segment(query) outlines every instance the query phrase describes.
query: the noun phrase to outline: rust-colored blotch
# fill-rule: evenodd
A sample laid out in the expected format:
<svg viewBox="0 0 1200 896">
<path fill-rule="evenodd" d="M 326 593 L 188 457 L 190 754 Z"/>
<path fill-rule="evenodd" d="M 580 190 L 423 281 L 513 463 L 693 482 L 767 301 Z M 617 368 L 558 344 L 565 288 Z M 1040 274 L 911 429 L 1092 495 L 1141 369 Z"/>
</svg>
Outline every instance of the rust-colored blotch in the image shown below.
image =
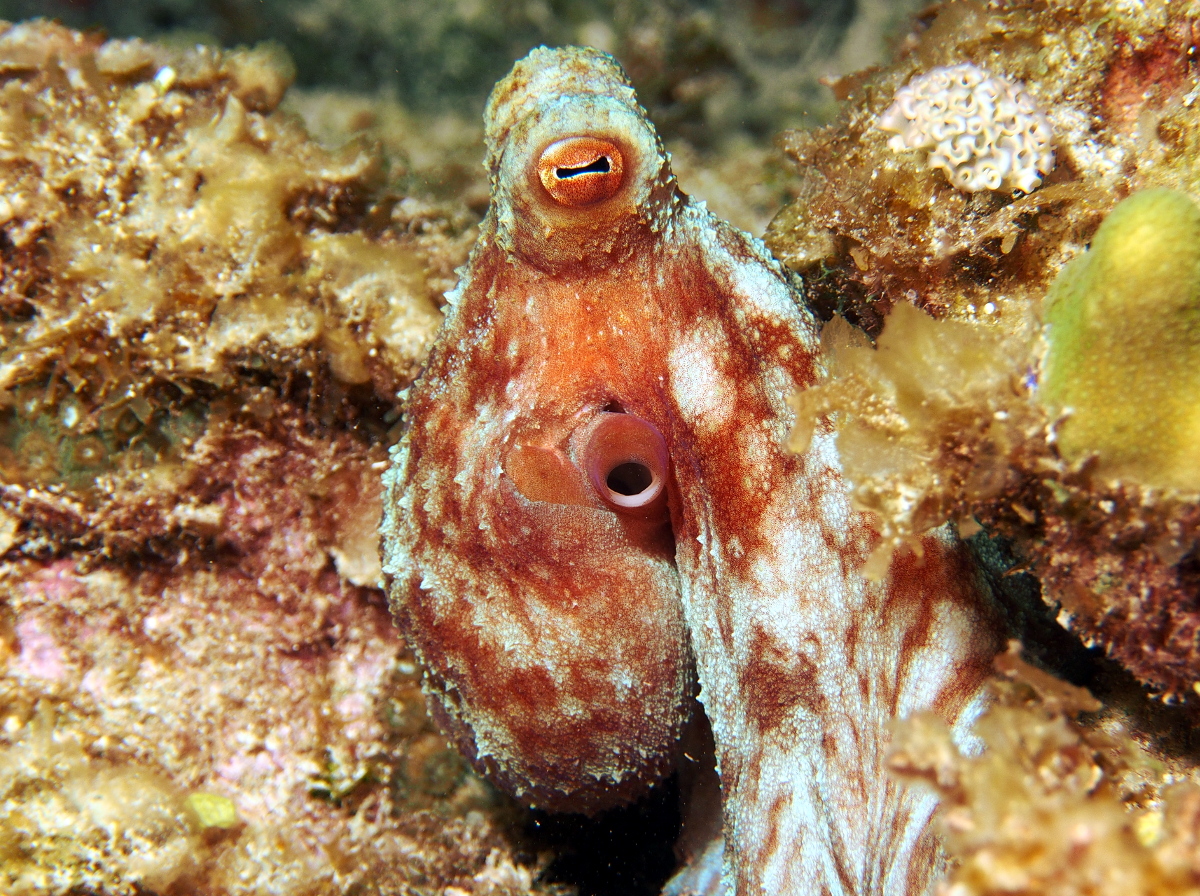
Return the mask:
<svg viewBox="0 0 1200 896">
<path fill-rule="evenodd" d="M 609 140 L 588 136 L 573 136 L 556 141 L 546 148 L 539 159 L 537 169 L 540 180 L 549 195 L 559 204 L 576 208 L 589 206 L 611 198 L 621 187 L 623 180 L 623 156 L 618 147 Z"/>
</svg>

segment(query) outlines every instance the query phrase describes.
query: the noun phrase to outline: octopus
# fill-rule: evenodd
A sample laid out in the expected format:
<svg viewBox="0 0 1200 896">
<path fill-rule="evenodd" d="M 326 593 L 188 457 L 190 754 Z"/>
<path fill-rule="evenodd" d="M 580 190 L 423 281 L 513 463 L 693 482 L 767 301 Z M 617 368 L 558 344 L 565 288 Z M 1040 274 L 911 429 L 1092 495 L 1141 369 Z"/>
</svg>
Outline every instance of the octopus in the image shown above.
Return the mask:
<svg viewBox="0 0 1200 896">
<path fill-rule="evenodd" d="M 989 593 L 963 545 L 943 531 L 926 536 L 919 550 L 896 555 L 882 580 L 869 580 L 861 567 L 880 539 L 870 517 L 853 510 L 828 420 L 802 455 L 785 450 L 791 417 L 786 398 L 820 377 L 819 325 L 794 280 L 760 242 L 719 220 L 679 189 L 660 141 L 617 62 L 597 50 L 538 48 L 497 85 L 485 110 L 491 202 L 433 351 L 406 399 L 404 430 L 385 475 L 384 564 L 392 613 L 426 668 L 424 687 L 434 718 L 479 771 L 524 803 L 549 810 L 593 813 L 635 799 L 675 767 L 680 736 L 694 713 L 710 723 L 720 781 L 724 892 L 739 894 L 916 894 L 932 890 L 943 861 L 930 822 L 936 798 L 888 777 L 889 723 L 916 712 L 936 712 L 966 744 L 999 636 Z"/>
</svg>

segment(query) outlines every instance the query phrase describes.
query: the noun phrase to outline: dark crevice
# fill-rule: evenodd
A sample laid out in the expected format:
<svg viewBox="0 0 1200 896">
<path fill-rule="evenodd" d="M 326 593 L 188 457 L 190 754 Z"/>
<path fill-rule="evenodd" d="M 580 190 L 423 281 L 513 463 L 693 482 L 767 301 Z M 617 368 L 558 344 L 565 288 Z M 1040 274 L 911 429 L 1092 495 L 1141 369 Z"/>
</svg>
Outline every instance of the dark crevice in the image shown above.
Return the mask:
<svg viewBox="0 0 1200 896">
<path fill-rule="evenodd" d="M 1041 583 L 1033 574 L 1023 571 L 1024 564 L 1010 540 L 981 532 L 966 541 L 992 589 L 1000 612 L 1004 618 L 1008 636 L 1020 640 L 1026 658 L 1062 679 L 1088 690 L 1142 739 L 1168 755 L 1200 757 L 1200 731 L 1193 723 L 1194 716 L 1185 707 L 1165 705 L 1150 694 L 1129 671 L 1105 655 L 1101 647 L 1087 647 L 1058 621 L 1059 604 L 1043 599 Z"/>
<path fill-rule="evenodd" d="M 579 896 L 657 896 L 677 866 L 674 845 L 681 829 L 678 779 L 673 776 L 652 789 L 643 799 L 630 806 L 611 810 L 592 818 L 580 815 L 531 812 L 524 833 L 536 851 L 552 851 L 556 856 L 542 876 L 543 882 L 569 885 L 578 889 Z"/>
</svg>

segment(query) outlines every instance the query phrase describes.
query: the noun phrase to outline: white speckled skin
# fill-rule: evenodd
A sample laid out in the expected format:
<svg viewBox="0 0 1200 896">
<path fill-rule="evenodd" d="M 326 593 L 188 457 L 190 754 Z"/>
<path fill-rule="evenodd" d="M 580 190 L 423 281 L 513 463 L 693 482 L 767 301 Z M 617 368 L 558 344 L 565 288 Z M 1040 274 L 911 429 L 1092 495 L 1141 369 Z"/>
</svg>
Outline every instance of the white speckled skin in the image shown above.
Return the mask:
<svg viewBox="0 0 1200 896">
<path fill-rule="evenodd" d="M 883 765 L 891 719 L 932 709 L 962 732 L 977 711 L 979 687 L 997 642 L 986 600 L 964 551 L 948 538 L 926 538 L 924 558 L 898 557 L 884 582 L 870 584 L 857 572 L 878 537 L 867 520 L 851 511 L 831 433 L 820 432 L 803 458 L 787 453 L 788 394 L 815 381 L 818 328 L 789 277 L 759 242 L 719 221 L 678 191 L 661 146 L 615 62 L 594 50 L 540 50 L 523 60 L 492 95 L 487 126 L 494 199 L 434 354 L 408 402 L 408 426 L 385 480 L 384 554 L 393 610 L 428 668 L 427 691 L 444 726 L 482 770 L 529 803 L 589 811 L 632 797 L 669 768 L 671 745 L 685 718 L 693 673 L 714 732 L 724 800 L 726 884 L 736 894 L 915 894 L 929 891 L 940 863 L 927 825 L 933 801 L 887 778 Z M 586 497 L 531 501 L 514 479 L 513 451 L 528 448 L 562 459 L 566 495 L 581 457 L 571 433 L 613 406 L 647 421 L 661 433 L 670 456 L 669 529 L 651 531 Z M 530 173 L 543 148 L 561 137 L 598 134 L 627 154 L 626 182 L 612 199 L 581 209 L 556 208 Z"/>
</svg>

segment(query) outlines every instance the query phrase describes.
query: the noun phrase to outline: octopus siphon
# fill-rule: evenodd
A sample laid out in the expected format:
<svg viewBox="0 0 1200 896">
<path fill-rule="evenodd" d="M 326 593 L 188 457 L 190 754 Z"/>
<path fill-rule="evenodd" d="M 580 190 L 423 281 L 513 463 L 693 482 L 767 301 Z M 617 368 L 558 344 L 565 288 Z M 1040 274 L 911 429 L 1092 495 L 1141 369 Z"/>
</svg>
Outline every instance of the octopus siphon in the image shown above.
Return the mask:
<svg viewBox="0 0 1200 896">
<path fill-rule="evenodd" d="M 879 582 L 860 571 L 880 538 L 869 517 L 852 509 L 830 424 L 820 426 L 804 455 L 786 451 L 790 396 L 820 376 L 819 325 L 794 280 L 759 241 L 720 221 L 679 189 L 660 141 L 616 61 L 597 50 L 538 48 L 496 86 L 485 113 L 492 202 L 428 363 L 406 399 L 405 428 L 385 476 L 384 557 L 392 612 L 427 669 L 424 685 L 435 719 L 483 775 L 525 803 L 554 811 L 595 812 L 636 798 L 673 769 L 677 741 L 698 701 L 711 725 L 722 794 L 724 889 L 737 894 L 920 894 L 934 888 L 942 860 L 930 823 L 935 797 L 889 778 L 884 765 L 892 719 L 933 711 L 964 741 L 982 703 L 981 688 L 999 641 L 989 594 L 963 546 L 943 531 L 924 538 L 921 551 L 898 554 Z"/>
</svg>

